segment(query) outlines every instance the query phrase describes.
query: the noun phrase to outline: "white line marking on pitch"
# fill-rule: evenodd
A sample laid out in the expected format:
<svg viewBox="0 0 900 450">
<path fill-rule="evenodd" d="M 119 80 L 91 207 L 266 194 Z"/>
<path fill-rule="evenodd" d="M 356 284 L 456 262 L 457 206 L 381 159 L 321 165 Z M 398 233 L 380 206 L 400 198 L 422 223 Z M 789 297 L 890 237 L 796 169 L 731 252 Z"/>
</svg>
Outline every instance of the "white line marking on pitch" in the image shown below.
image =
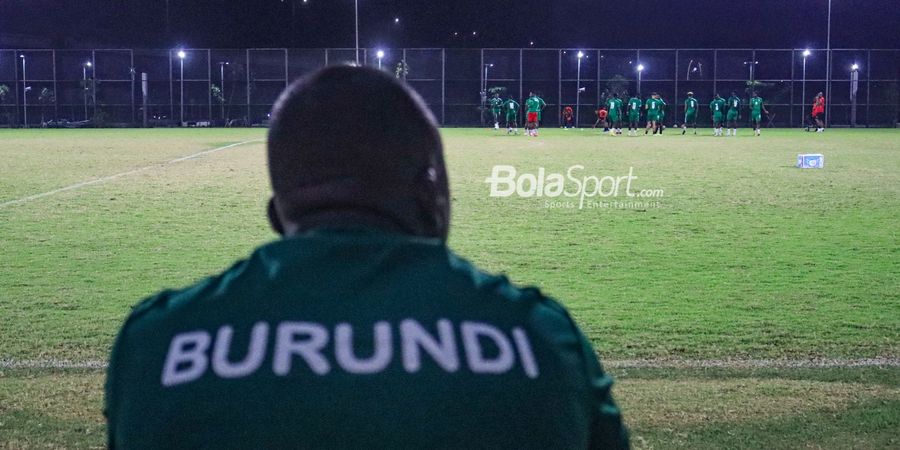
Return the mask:
<svg viewBox="0 0 900 450">
<path fill-rule="evenodd" d="M 196 153 L 161 163 L 154 164 L 112 175 L 106 176 L 92 180 L 81 182 L 49 191 L 20 198 L 0 203 L 0 208 L 14 205 L 24 203 L 63 192 L 73 190 L 92 185 L 102 183 L 150 169 L 177 163 L 196 158 L 227 149 L 245 144 L 262 141 L 262 139 L 255 139 L 206 150 Z"/>
<path fill-rule="evenodd" d="M 609 369 L 682 369 L 705 368 L 744 369 L 810 369 L 823 368 L 900 367 L 900 358 L 880 358 L 852 359 L 720 359 L 694 360 L 660 359 L 616 360 L 602 361 L 604 366 Z M 0 359 L 0 369 L 106 369 L 107 361 L 99 360 L 74 361 L 61 359 L 22 360 L 16 359 Z"/>
</svg>

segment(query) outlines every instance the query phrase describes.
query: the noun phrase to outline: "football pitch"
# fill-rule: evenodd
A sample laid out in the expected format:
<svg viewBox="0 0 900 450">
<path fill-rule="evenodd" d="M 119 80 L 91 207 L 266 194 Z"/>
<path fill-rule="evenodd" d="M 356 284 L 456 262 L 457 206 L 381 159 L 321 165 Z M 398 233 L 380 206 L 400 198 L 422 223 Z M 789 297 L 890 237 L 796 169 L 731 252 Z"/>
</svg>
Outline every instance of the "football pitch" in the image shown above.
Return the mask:
<svg viewBox="0 0 900 450">
<path fill-rule="evenodd" d="M 505 130 L 445 129 L 443 133 L 452 194 L 451 248 L 484 269 L 504 273 L 519 284 L 535 285 L 567 306 L 617 380 L 614 391 L 636 448 L 895 448 L 900 446 L 900 175 L 900 129 L 830 130 L 822 134 L 766 128 L 760 138 L 743 128 L 737 137 L 714 137 L 708 128 L 696 136 L 671 128 L 661 136 L 601 136 L 597 130 L 544 129 L 538 137 L 508 136 Z M 97 448 L 106 442 L 102 406 L 103 367 L 117 329 L 135 303 L 160 289 L 181 287 L 224 269 L 258 245 L 276 238 L 264 219 L 268 190 L 263 129 L 45 130 L 0 130 L 0 448 Z M 538 196 L 530 178 L 519 181 L 525 195 L 491 196 L 490 178 L 499 165 L 547 182 L 546 174 L 563 174 L 567 192 L 582 187 L 600 188 L 597 196 Z M 824 153 L 824 169 L 794 168 L 798 153 Z M 631 175 L 630 198 L 623 189 L 610 196 L 612 181 Z"/>
</svg>

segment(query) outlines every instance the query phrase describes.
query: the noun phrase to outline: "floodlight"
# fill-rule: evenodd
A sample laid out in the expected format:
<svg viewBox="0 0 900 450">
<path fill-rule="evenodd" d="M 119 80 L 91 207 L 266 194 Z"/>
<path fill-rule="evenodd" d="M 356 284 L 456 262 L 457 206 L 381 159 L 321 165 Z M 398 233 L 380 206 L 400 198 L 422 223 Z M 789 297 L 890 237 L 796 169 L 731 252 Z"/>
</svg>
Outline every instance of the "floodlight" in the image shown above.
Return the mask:
<svg viewBox="0 0 900 450">
<path fill-rule="evenodd" d="M 377 58 L 381 59 L 382 58 L 383 58 L 385 54 L 383 50 L 378 50 L 376 53 Z"/>
<path fill-rule="evenodd" d="M 186 57 L 186 52 L 182 50 L 179 50 L 177 54 L 177 56 L 181 59 L 185 59 Z"/>
<path fill-rule="evenodd" d="M 855 63 L 851 66 L 851 70 L 855 71 L 859 69 L 859 65 Z"/>
<path fill-rule="evenodd" d="M 394 19 L 394 23 L 396 24 L 399 23 L 400 20 L 399 17 L 395 17 Z"/>
<path fill-rule="evenodd" d="M 644 70 L 645 69 L 644 65 L 640 64 L 637 66 L 637 70 L 640 72 Z"/>
<path fill-rule="evenodd" d="M 83 64 L 87 67 L 92 67 L 92 62 L 88 61 Z"/>
<path fill-rule="evenodd" d="M 584 53 L 581 51 L 580 50 L 577 54 L 577 57 L 580 58 L 584 57 Z"/>
<path fill-rule="evenodd" d="M 811 53 L 809 49 L 807 49 L 803 51 L 803 56 L 806 57 L 810 56 Z"/>
</svg>

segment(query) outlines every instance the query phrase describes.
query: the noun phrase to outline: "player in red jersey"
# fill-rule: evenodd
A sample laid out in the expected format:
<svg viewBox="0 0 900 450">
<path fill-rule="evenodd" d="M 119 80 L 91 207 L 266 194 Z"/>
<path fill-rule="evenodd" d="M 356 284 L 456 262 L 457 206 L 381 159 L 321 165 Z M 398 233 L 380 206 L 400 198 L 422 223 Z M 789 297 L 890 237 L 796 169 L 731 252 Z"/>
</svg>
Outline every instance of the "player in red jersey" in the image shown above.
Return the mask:
<svg viewBox="0 0 900 450">
<path fill-rule="evenodd" d="M 825 127 L 823 118 L 825 113 L 825 98 L 822 92 L 819 92 L 815 97 L 813 106 L 811 112 L 811 117 L 817 126 L 816 132 L 823 132 Z"/>
</svg>

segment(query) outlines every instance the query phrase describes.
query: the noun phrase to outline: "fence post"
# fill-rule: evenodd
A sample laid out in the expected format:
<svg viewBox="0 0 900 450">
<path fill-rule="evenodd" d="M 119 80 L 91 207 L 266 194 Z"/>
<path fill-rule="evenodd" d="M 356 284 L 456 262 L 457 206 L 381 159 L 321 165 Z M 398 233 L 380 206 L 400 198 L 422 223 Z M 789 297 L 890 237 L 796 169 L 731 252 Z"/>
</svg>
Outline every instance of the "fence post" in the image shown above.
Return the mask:
<svg viewBox="0 0 900 450">
<path fill-rule="evenodd" d="M 246 88 L 246 126 L 251 126 L 251 83 L 250 78 L 251 74 L 250 67 L 250 49 L 247 49 L 245 55 Z"/>
<path fill-rule="evenodd" d="M 793 114 L 794 112 L 794 104 L 795 64 L 795 57 L 796 49 L 791 49 L 791 77 L 790 75 L 791 82 L 790 88 L 789 115 L 789 128 L 793 127 L 795 123 Z"/>
<path fill-rule="evenodd" d="M 717 60 L 718 50 L 713 50 L 714 52 L 713 73 L 713 94 L 714 96 L 717 92 L 718 94 L 717 83 Z"/>
<path fill-rule="evenodd" d="M 600 56 L 600 51 L 598 48 L 595 55 L 596 59 L 595 63 L 596 65 L 596 78 L 595 82 L 596 86 L 596 99 L 595 104 L 599 109 L 600 101 L 600 93 L 601 89 L 600 76 L 600 66 L 601 60 Z M 592 118 L 596 118 L 596 114 L 592 114 Z M 592 106 L 591 110 L 596 112 Z"/>
<path fill-rule="evenodd" d="M 558 112 L 555 118 L 559 121 L 561 117 L 562 107 L 562 75 L 561 70 L 562 50 L 558 48 L 558 98 L 557 96 Z"/>
<path fill-rule="evenodd" d="M 484 49 L 482 48 L 480 52 L 479 77 L 481 81 L 480 85 L 479 100 L 480 106 L 479 111 L 481 127 L 484 128 L 485 126 L 485 109 L 486 105 L 485 101 L 486 91 L 486 81 L 484 71 Z"/>
<path fill-rule="evenodd" d="M 867 52 L 867 56 L 866 73 L 867 77 L 866 88 L 867 97 L 866 102 L 866 126 L 868 129 L 870 122 L 870 111 L 869 107 L 870 101 L 871 83 L 871 48 Z"/>
<path fill-rule="evenodd" d="M 136 79 L 135 81 L 136 69 L 134 63 L 134 50 L 129 48 L 130 61 L 130 65 L 129 72 L 131 80 L 131 90 L 130 94 L 131 102 L 131 121 L 132 127 L 136 122 L 136 110 L 135 93 L 135 89 Z"/>
<path fill-rule="evenodd" d="M 96 54 L 96 50 L 92 50 L 92 66 L 93 68 L 91 81 L 92 91 L 93 112 L 94 117 L 98 116 L 97 115 L 97 71 Z"/>
<path fill-rule="evenodd" d="M 212 119 L 212 83 L 211 60 L 211 49 L 207 48 L 207 66 L 208 70 L 207 76 L 208 86 L 207 90 L 208 106 L 208 120 L 211 127 L 213 122 Z M 220 86 L 220 95 L 223 95 L 224 88 Z"/>
<path fill-rule="evenodd" d="M 678 68 L 679 56 L 679 51 L 677 48 L 675 51 L 675 55 L 674 92 L 675 97 L 673 102 L 675 117 L 673 124 L 677 124 L 678 110 L 679 101 L 678 92 L 678 84 L 679 72 Z"/>
<path fill-rule="evenodd" d="M 524 76 L 523 69 L 523 50 L 521 47 L 519 50 L 519 101 L 521 105 L 524 95 L 523 90 L 523 80 Z"/>
<path fill-rule="evenodd" d="M 446 75 L 445 72 L 446 62 L 445 47 L 441 49 L 442 61 L 441 89 L 441 125 L 444 126 L 445 124 L 445 83 L 445 79 Z"/>
<path fill-rule="evenodd" d="M 148 128 L 148 98 L 149 96 L 148 75 L 145 71 L 141 75 L 142 97 L 142 106 L 143 110 L 142 117 L 142 123 L 144 128 Z"/>
<path fill-rule="evenodd" d="M 170 108 L 170 114 L 169 119 L 174 121 L 174 112 L 173 81 L 173 77 L 172 70 L 173 72 L 172 61 L 172 51 L 171 49 L 167 51 L 169 66 L 169 86 Z"/>
</svg>

